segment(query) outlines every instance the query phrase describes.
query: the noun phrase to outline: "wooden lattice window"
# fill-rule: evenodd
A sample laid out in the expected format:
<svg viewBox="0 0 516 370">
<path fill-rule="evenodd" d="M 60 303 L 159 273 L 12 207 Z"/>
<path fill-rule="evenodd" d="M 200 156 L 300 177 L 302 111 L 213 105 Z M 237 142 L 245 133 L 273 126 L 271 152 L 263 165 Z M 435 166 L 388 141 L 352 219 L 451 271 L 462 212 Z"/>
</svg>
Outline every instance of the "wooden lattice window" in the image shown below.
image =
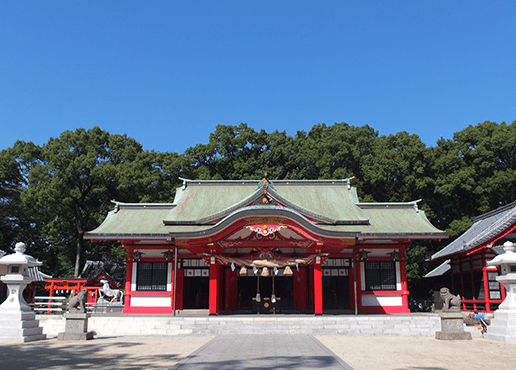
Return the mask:
<svg viewBox="0 0 516 370">
<path fill-rule="evenodd" d="M 397 290 L 396 271 L 395 262 L 389 261 L 371 261 L 369 262 L 365 262 L 365 273 L 366 289 L 367 291 L 380 290 Z"/>
<path fill-rule="evenodd" d="M 167 288 L 168 263 L 164 262 L 139 262 L 137 265 L 137 279 L 136 290 L 141 291 L 165 291 Z"/>
</svg>

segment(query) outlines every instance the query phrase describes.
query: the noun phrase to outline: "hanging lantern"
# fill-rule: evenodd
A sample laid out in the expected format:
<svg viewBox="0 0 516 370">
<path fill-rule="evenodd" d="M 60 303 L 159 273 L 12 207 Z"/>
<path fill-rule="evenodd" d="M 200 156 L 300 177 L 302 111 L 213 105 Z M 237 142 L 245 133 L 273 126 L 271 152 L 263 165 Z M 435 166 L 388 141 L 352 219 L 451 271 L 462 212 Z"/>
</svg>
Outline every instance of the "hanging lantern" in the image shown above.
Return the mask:
<svg viewBox="0 0 516 370">
<path fill-rule="evenodd" d="M 277 267 L 274 267 L 273 272 L 276 277 L 279 273 L 279 271 Z"/>
<path fill-rule="evenodd" d="M 359 259 L 364 260 L 366 260 L 368 258 L 368 254 L 371 253 L 370 251 L 362 250 L 359 253 Z"/>
<path fill-rule="evenodd" d="M 284 274 L 285 276 L 289 276 L 293 275 L 293 273 L 290 267 L 288 266 L 286 266 L 284 270 Z"/>
<path fill-rule="evenodd" d="M 262 270 L 261 276 L 264 277 L 268 277 L 269 275 L 269 271 L 267 267 L 264 267 Z"/>
<path fill-rule="evenodd" d="M 247 270 L 245 266 L 242 266 L 240 271 L 240 275 L 247 275 Z"/>
<path fill-rule="evenodd" d="M 253 267 L 253 271 L 254 275 L 257 275 L 258 273 L 258 268 L 257 267 Z"/>
<path fill-rule="evenodd" d="M 233 261 L 231 264 L 231 270 L 234 271 L 235 271 L 236 267 Z"/>
<path fill-rule="evenodd" d="M 400 256 L 400 253 L 396 250 L 394 250 L 390 253 L 389 254 L 390 256 L 393 261 L 399 260 Z"/>
</svg>

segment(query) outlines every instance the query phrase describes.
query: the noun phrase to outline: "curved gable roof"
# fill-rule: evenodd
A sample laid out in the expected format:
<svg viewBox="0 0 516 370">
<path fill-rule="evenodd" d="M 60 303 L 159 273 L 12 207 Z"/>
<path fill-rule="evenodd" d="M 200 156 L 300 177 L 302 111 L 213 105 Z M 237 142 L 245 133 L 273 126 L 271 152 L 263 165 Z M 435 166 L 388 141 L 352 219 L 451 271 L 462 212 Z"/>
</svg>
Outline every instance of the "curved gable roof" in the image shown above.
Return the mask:
<svg viewBox="0 0 516 370">
<path fill-rule="evenodd" d="M 317 223 L 330 224 L 368 224 L 368 219 L 364 217 L 360 210 L 356 205 L 357 199 L 355 189 L 350 186 L 348 180 L 326 180 L 276 181 L 272 183 L 266 180 L 256 181 L 198 181 L 184 180 L 184 185 L 176 190 L 176 206 L 169 213 L 163 223 L 168 225 L 195 224 L 199 225 L 208 224 L 213 224 L 228 216 L 238 209 L 251 205 L 264 196 L 264 192 L 275 201 L 302 214 Z"/>
<path fill-rule="evenodd" d="M 340 238 L 355 237 L 359 239 L 439 239 L 447 237 L 446 233 L 435 228 L 427 219 L 422 211 L 417 208 L 416 202 L 390 203 L 359 203 L 355 189 L 350 185 L 349 180 L 300 180 L 296 181 L 276 180 L 272 184 L 267 179 L 260 181 L 196 181 L 184 180 L 184 186 L 177 189 L 175 202 L 171 204 L 131 204 L 117 203 L 115 208 L 98 228 L 85 234 L 86 239 L 156 239 L 167 240 L 174 237 L 204 238 L 208 235 L 214 235 L 232 222 L 238 222 L 244 217 L 281 217 L 290 219 L 316 235 Z M 268 202 L 261 202 L 265 196 Z"/>
<path fill-rule="evenodd" d="M 508 232 L 516 223 L 516 201 L 507 205 L 491 211 L 475 218 L 472 226 L 455 240 L 451 243 L 433 255 L 431 259 L 440 259 L 448 256 L 482 247 L 484 245 L 491 245 Z"/>
</svg>

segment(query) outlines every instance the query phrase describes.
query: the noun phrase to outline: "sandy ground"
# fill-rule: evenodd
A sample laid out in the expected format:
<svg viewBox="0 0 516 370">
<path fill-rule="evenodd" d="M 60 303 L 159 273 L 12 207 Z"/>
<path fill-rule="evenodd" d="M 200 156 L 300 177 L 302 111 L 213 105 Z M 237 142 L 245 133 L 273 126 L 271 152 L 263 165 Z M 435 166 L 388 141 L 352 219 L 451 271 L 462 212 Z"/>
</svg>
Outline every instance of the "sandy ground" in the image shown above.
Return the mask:
<svg viewBox="0 0 516 370">
<path fill-rule="evenodd" d="M 484 339 L 479 336 L 473 337 L 473 340 L 455 341 L 447 341 L 437 340 L 432 336 L 315 336 L 320 341 L 355 370 L 392 370 L 397 369 L 432 370 L 483 369 L 512 370 L 516 369 L 516 343 L 502 343 Z"/>
<path fill-rule="evenodd" d="M 396 369 L 421 370 L 492 369 L 503 370 L 516 369 L 516 344 L 499 343 L 476 337 L 471 341 L 439 341 L 432 337 L 418 336 L 316 336 L 321 342 L 356 370 L 392 370 Z M 149 336 L 147 337 L 133 337 L 97 338 L 91 341 L 77 342 L 65 342 L 54 339 L 21 344 L 0 344 L 0 370 L 36 369 L 65 370 L 72 369 L 168 369 L 185 357 L 212 339 L 207 337 L 171 337 Z"/>
<path fill-rule="evenodd" d="M 87 341 L 59 341 L 55 339 L 19 344 L 0 344 L 0 370 L 40 369 L 59 370 L 82 369 L 168 369 L 213 338 L 206 337 L 181 337 L 149 336 L 147 337 L 118 337 L 110 338 L 102 337 Z"/>
</svg>

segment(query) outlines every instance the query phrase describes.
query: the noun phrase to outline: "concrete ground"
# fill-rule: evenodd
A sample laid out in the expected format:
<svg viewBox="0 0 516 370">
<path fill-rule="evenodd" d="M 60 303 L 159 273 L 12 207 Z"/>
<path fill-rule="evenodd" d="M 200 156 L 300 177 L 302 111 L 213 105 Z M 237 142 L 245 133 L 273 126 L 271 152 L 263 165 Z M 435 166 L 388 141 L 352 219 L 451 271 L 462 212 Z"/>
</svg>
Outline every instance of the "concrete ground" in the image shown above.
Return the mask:
<svg viewBox="0 0 516 370">
<path fill-rule="evenodd" d="M 78 342 L 65 342 L 54 339 L 20 344 L 0 344 L 0 369 L 12 370 L 23 369 L 48 369 L 52 370 L 77 369 L 98 369 L 106 367 L 112 369 L 170 369 L 180 361 L 209 342 L 212 337 L 190 337 L 149 336 L 145 337 L 101 337 L 90 341 Z M 398 370 L 402 369 L 425 370 L 485 369 L 489 368 L 504 370 L 514 369 L 516 362 L 516 344 L 501 343 L 483 339 L 477 336 L 470 341 L 440 341 L 428 336 L 315 336 L 320 342 L 355 370 Z"/>
</svg>

